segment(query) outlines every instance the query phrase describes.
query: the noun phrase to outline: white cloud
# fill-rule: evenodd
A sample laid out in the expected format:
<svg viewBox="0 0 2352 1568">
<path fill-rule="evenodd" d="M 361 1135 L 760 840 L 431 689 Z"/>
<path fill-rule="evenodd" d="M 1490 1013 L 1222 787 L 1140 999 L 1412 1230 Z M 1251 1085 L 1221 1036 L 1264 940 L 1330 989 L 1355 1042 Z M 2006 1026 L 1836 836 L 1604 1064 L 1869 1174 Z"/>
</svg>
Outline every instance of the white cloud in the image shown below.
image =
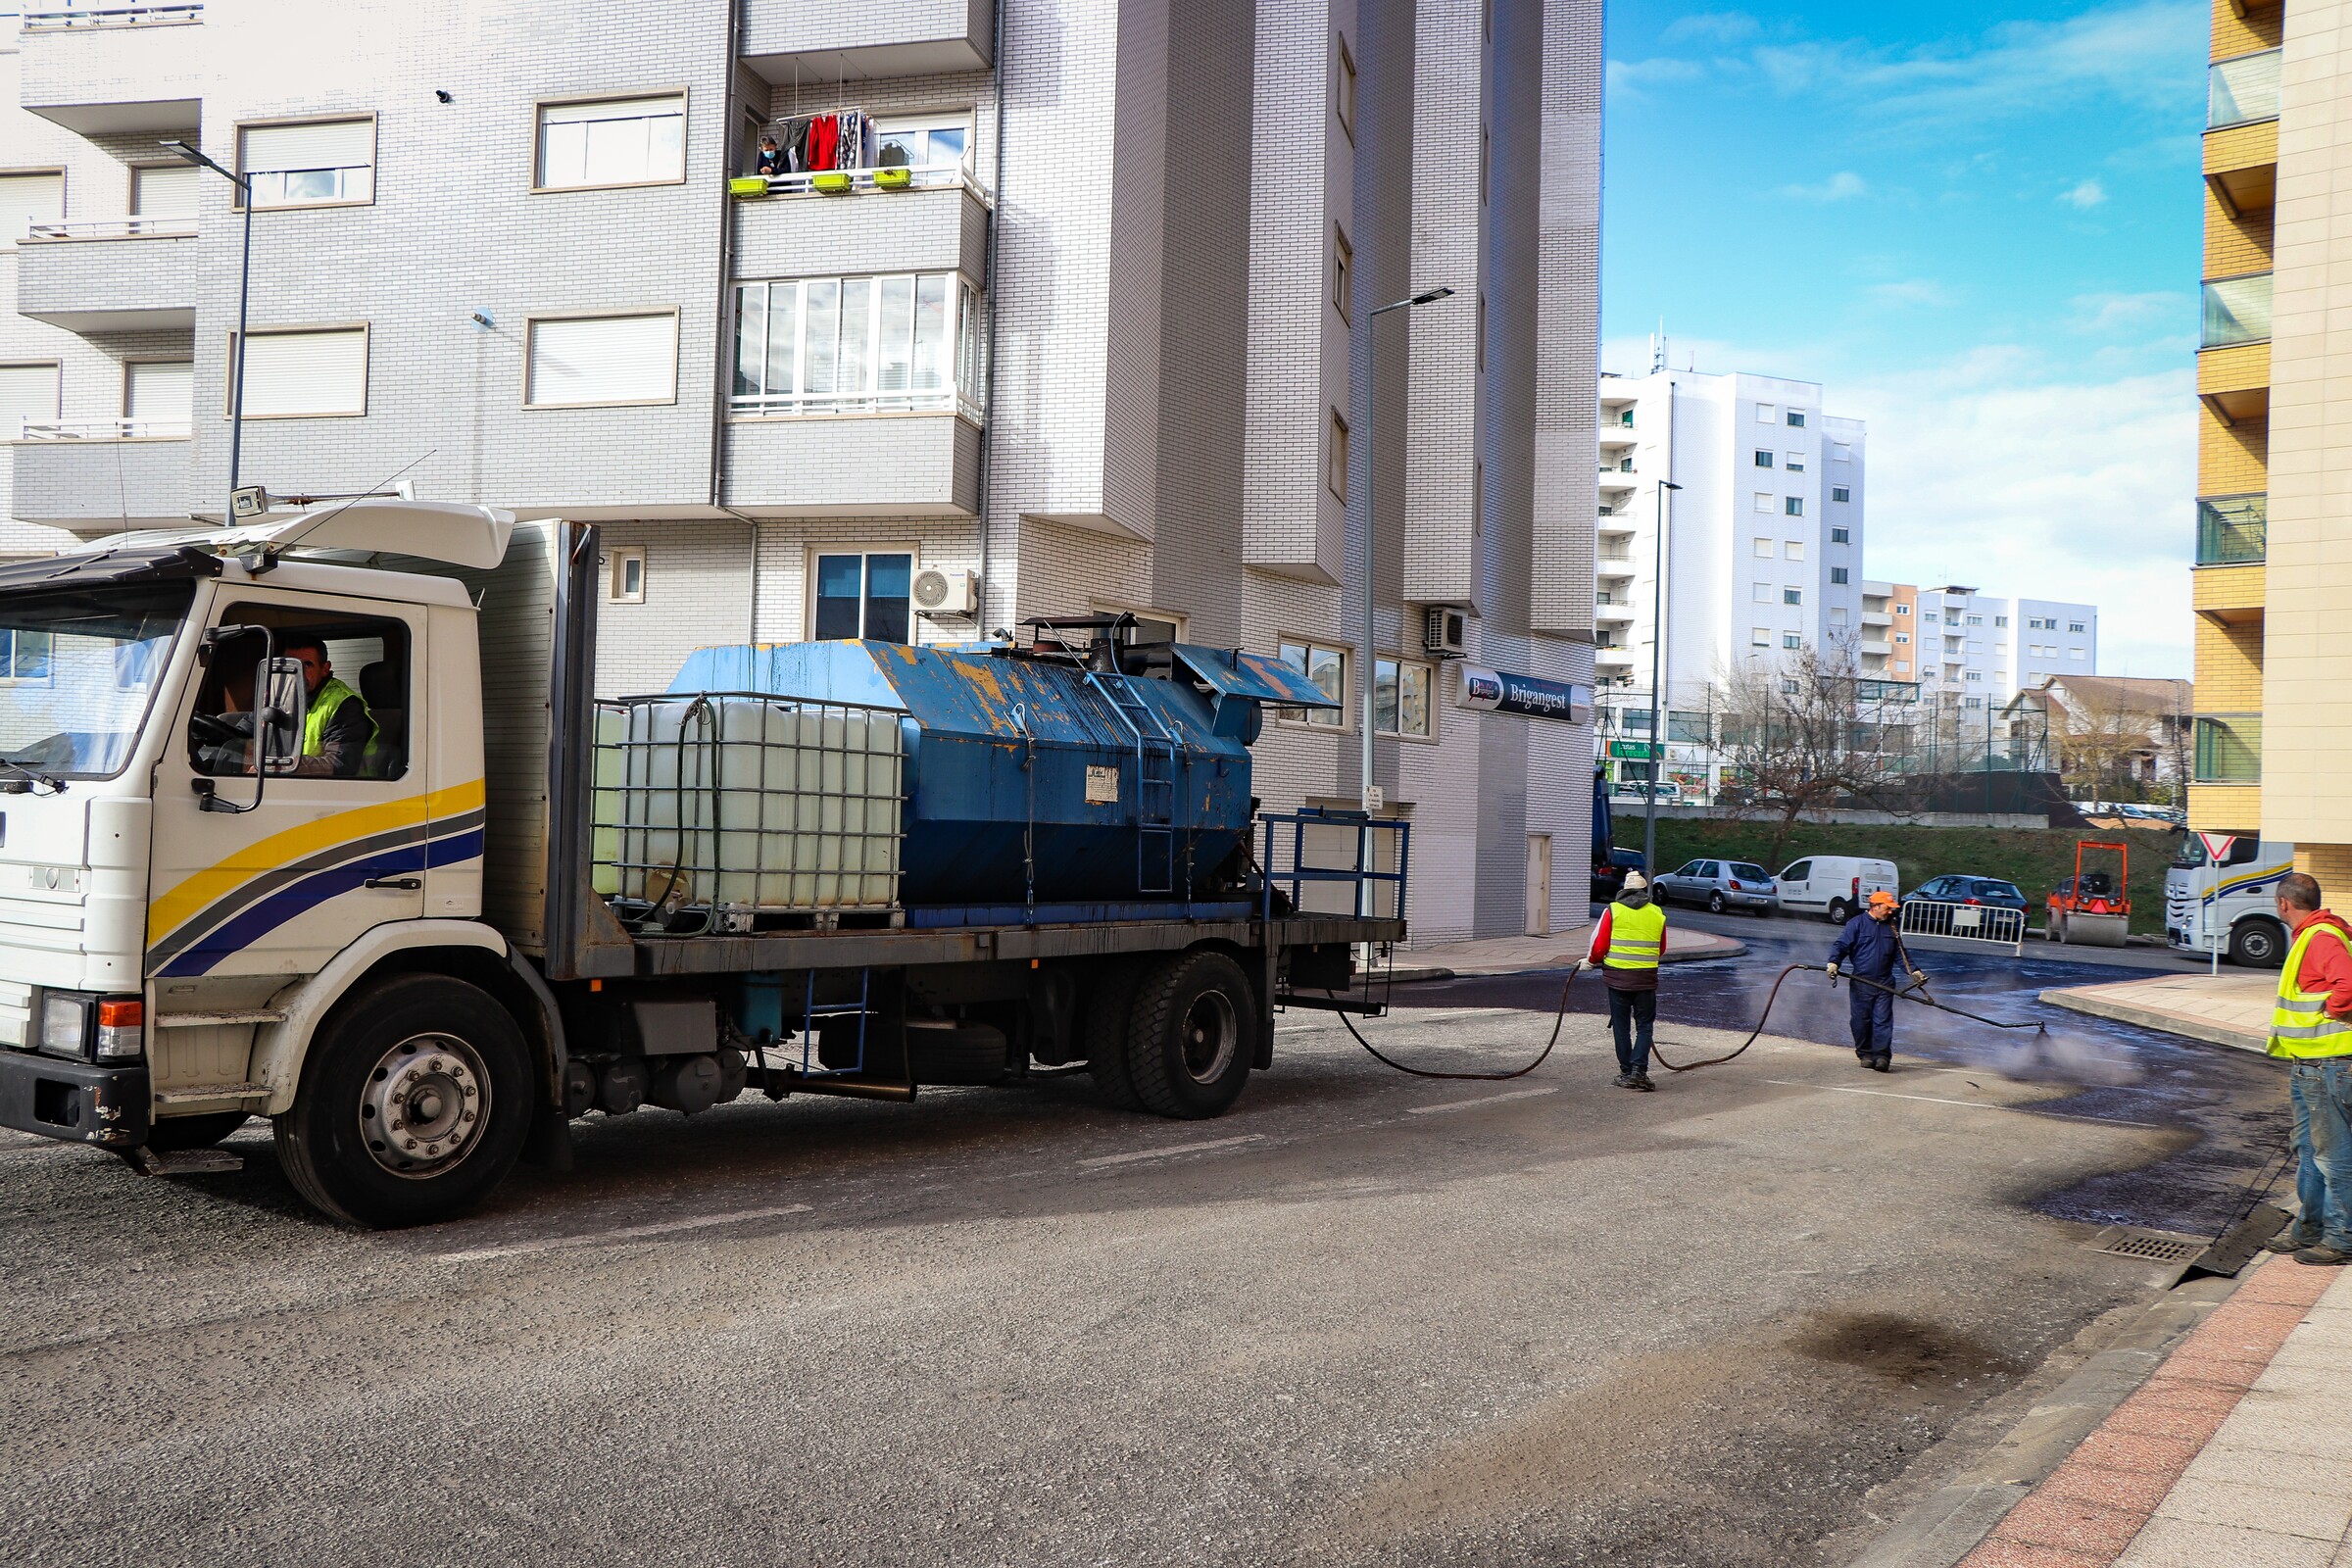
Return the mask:
<svg viewBox="0 0 2352 1568">
<path fill-rule="evenodd" d="M 1758 35 L 1762 30 L 1760 23 L 1753 16 L 1737 12 L 1697 13 L 1678 19 L 1664 29 L 1663 38 L 1670 42 L 1691 39 L 1720 44 L 1738 43 Z"/>
<path fill-rule="evenodd" d="M 2101 183 L 2095 177 L 2083 180 L 2061 195 L 2060 200 L 2080 210 L 2088 210 L 2103 204 L 2108 198 Z"/>
<path fill-rule="evenodd" d="M 2071 325 L 2075 331 L 2090 334 L 2112 334 L 2130 332 L 2169 320 L 2187 321 L 2193 318 L 2196 303 L 2184 293 L 2161 292 L 2130 293 L 2095 293 L 2077 296 L 2070 302 L 2074 314 Z"/>
<path fill-rule="evenodd" d="M 1605 65 L 1605 89 L 1613 96 L 1639 98 L 1650 87 L 1684 84 L 1702 77 L 1705 70 L 1696 62 L 1667 55 L 1640 61 L 1610 60 Z"/>
<path fill-rule="evenodd" d="M 1860 175 L 1851 172 L 1838 172 L 1822 184 L 1809 186 L 1793 185 L 1781 187 L 1780 194 L 1787 197 L 1828 203 L 1859 198 L 1867 194 L 1868 185 Z"/>
</svg>

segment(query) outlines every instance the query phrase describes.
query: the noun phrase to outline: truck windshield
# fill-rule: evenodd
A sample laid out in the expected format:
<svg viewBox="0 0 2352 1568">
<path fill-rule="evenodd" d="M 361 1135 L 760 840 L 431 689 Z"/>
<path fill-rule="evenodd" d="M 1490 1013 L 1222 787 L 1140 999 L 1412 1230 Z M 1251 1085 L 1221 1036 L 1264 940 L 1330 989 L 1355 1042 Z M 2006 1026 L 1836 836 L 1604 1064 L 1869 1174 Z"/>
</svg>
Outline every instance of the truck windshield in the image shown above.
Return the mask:
<svg viewBox="0 0 2352 1568">
<path fill-rule="evenodd" d="M 193 596 L 193 583 L 175 582 L 24 592 L 0 598 L 0 757 L 47 775 L 100 779 L 120 772 L 126 764 Z"/>
</svg>

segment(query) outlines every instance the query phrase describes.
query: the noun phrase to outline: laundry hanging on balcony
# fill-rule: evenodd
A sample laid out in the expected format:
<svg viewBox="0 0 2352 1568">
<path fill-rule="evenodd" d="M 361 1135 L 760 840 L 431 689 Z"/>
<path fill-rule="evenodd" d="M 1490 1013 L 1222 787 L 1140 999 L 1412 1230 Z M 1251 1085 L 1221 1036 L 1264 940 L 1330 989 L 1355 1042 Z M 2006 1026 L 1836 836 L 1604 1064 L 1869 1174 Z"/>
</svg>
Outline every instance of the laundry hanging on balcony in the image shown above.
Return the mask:
<svg viewBox="0 0 2352 1568">
<path fill-rule="evenodd" d="M 835 172 L 873 168 L 878 161 L 879 137 L 871 118 L 862 111 L 854 109 L 787 119 L 779 139 L 784 173 Z"/>
</svg>

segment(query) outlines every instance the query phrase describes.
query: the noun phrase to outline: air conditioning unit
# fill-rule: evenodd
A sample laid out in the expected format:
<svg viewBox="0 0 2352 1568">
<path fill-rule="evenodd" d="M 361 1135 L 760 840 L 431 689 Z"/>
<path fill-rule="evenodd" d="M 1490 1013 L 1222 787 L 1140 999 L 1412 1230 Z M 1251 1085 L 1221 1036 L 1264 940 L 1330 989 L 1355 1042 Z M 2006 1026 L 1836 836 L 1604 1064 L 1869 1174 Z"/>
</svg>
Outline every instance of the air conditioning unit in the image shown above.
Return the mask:
<svg viewBox="0 0 2352 1568">
<path fill-rule="evenodd" d="M 1467 613 L 1462 610 L 1446 607 L 1431 607 L 1426 612 L 1424 644 L 1426 651 L 1442 658 L 1460 658 L 1466 655 Z"/>
<path fill-rule="evenodd" d="M 927 567 L 913 575 L 911 586 L 911 597 L 915 610 L 926 615 L 972 615 L 977 610 L 977 576 L 972 570 L 944 571 Z"/>
</svg>

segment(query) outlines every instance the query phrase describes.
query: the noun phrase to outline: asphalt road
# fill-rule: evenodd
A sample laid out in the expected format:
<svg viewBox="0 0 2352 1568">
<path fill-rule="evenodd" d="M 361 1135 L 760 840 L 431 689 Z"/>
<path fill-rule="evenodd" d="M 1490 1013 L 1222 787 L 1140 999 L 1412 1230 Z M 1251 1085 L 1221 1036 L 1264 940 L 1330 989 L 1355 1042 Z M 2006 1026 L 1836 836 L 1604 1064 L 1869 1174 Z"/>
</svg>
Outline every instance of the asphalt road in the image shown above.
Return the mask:
<svg viewBox="0 0 2352 1568">
<path fill-rule="evenodd" d="M 1838 1563 L 2074 1354 L 2104 1312 L 2145 1298 L 2164 1275 L 2084 1245 L 2107 1213 L 2202 1225 L 2235 1201 L 2256 1144 L 2279 1130 L 2279 1086 L 2266 1062 L 2113 1026 L 2089 1031 L 2134 1081 L 2092 1089 L 1996 1074 L 1916 1028 L 1892 1076 L 1859 1073 L 1810 997 L 1740 1061 L 1636 1096 L 1614 1089 L 1601 1031 L 1580 1013 L 1541 1073 L 1505 1084 L 1433 1083 L 1389 1073 L 1322 1019 L 1293 1020 L 1267 1072 L 1226 1119 L 1182 1125 L 1103 1111 L 1080 1081 L 926 1094 L 914 1107 L 800 1099 L 585 1123 L 572 1175 L 523 1174 L 482 1214 L 425 1232 L 354 1236 L 311 1217 L 277 1174 L 261 1122 L 233 1141 L 243 1172 L 156 1181 L 96 1153 L 23 1141 L 0 1145 L 0 1287 L 15 1306 L 0 1330 L 1 1557 L 27 1563 L 1623 1564 L 1653 1568 Z M 1544 1041 L 1558 976 L 1418 987 L 1400 1014 L 1366 1025 L 1395 1054 L 1451 1067 L 1515 1065 Z M 1785 958 L 1766 953 L 1670 975 L 1669 1036 L 1704 1048 Z M 1982 1003 L 2036 982 L 2028 968 L 1950 978 Z"/>
</svg>

